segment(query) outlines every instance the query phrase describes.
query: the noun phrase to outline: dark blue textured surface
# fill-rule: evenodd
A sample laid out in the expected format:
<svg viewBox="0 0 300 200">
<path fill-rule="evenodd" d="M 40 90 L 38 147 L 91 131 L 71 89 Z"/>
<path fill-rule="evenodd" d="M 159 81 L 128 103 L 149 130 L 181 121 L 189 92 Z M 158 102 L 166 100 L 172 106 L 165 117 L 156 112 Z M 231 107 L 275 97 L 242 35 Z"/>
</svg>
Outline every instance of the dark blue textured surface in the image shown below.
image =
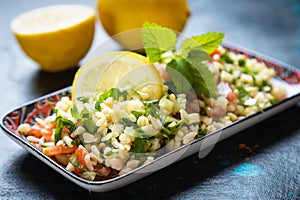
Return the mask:
<svg viewBox="0 0 300 200">
<path fill-rule="evenodd" d="M 199 159 L 198 155 L 194 155 L 157 172 L 141 180 L 115 191 L 104 193 L 91 193 L 77 186 L 54 171 L 9 139 L 4 134 L 0 133 L 0 199 L 136 199 L 270 199 L 300 199 L 300 107 L 293 107 L 220 143 L 203 159 Z M 244 46 L 283 61 L 300 69 L 300 2 L 296 0 L 253 0 L 249 1 L 241 0 L 190 0 L 192 15 L 185 29 L 185 35 L 192 35 L 212 31 L 221 31 L 226 33 L 225 41 Z M 0 0 L 0 9 L 1 13 L 0 24 L 0 87 L 1 99 L 0 114 L 14 107 L 33 99 L 71 84 L 75 70 L 58 74 L 47 74 L 39 71 L 35 63 L 31 62 L 20 50 L 9 30 L 9 22 L 16 15 L 33 8 L 51 4 L 74 2 L 94 6 L 96 1 L 70 0 L 53 0 L 49 1 L 29 0 L 10 1 Z M 105 33 L 99 28 L 95 43 L 107 39 Z"/>
</svg>

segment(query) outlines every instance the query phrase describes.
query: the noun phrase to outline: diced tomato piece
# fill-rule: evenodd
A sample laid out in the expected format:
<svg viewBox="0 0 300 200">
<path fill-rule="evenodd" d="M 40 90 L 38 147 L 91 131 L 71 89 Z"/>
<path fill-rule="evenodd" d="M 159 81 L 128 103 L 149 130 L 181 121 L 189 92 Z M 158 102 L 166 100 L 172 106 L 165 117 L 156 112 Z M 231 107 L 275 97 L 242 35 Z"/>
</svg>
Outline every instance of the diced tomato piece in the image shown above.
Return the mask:
<svg viewBox="0 0 300 200">
<path fill-rule="evenodd" d="M 52 134 L 53 134 L 51 130 L 46 129 L 42 129 L 42 134 L 45 140 L 45 142 L 50 142 L 54 139 L 52 139 Z"/>
<path fill-rule="evenodd" d="M 84 160 L 86 153 L 87 155 L 87 151 L 86 151 L 83 146 L 79 145 L 79 147 L 77 149 L 74 154 L 76 157 L 79 164 L 85 169 L 87 169 L 86 163 L 85 162 L 85 158 Z M 77 168 L 79 167 L 74 166 L 75 170 L 75 173 L 78 174 L 82 173 L 82 169 Z"/>
<path fill-rule="evenodd" d="M 31 135 L 37 138 L 41 138 L 43 136 L 42 131 L 43 128 L 37 124 L 34 124 L 29 130 L 27 133 L 27 135 Z"/>
<path fill-rule="evenodd" d="M 85 161 L 85 156 L 87 153 L 87 152 L 84 148 L 84 147 L 80 145 L 77 149 L 74 154 L 76 157 L 79 163 L 80 164 L 84 167 L 83 168 L 87 169 L 87 167 Z"/>
<path fill-rule="evenodd" d="M 217 54 L 217 55 L 221 55 L 221 52 L 217 49 L 209 55 L 211 55 L 211 57 L 212 57 Z"/>
<path fill-rule="evenodd" d="M 45 125 L 45 129 L 50 130 L 57 127 L 57 123 L 55 122 L 49 122 Z"/>
<path fill-rule="evenodd" d="M 62 137 L 65 136 L 69 136 L 70 134 L 70 130 L 65 126 L 63 126 L 62 133 Z"/>
<path fill-rule="evenodd" d="M 230 92 L 232 93 L 229 93 L 226 97 L 227 100 L 231 102 L 235 101 L 237 98 L 236 94 L 234 92 Z"/>
<path fill-rule="evenodd" d="M 74 167 L 75 173 L 77 174 L 81 174 L 82 170 L 75 166 Z"/>
<path fill-rule="evenodd" d="M 43 153 L 48 156 L 50 157 L 53 156 L 64 154 L 69 154 L 74 152 L 78 147 L 76 146 L 70 147 L 66 147 L 62 145 L 58 145 L 60 146 L 52 146 L 44 148 L 43 149 Z"/>
</svg>

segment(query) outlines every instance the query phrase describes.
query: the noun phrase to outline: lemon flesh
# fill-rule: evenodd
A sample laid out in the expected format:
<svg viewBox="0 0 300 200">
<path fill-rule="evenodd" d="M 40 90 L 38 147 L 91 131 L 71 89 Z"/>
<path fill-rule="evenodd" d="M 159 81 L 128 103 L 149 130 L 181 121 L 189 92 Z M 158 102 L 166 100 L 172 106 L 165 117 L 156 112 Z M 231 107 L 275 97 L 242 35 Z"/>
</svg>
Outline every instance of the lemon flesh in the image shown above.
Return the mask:
<svg viewBox="0 0 300 200">
<path fill-rule="evenodd" d="M 11 23 L 11 29 L 24 52 L 32 59 L 38 63 L 44 71 L 53 72 L 57 72 L 66 70 L 77 65 L 80 60 L 86 55 L 92 43 L 95 29 L 95 10 L 86 6 L 71 4 L 67 5 L 56 5 L 35 9 L 24 13 L 16 17 Z"/>
<path fill-rule="evenodd" d="M 78 98 L 87 96 L 92 97 L 102 92 L 104 92 L 112 88 L 124 89 L 129 87 L 147 95 L 147 100 L 159 99 L 162 95 L 163 91 L 163 85 L 162 80 L 158 71 L 152 63 L 145 57 L 136 53 L 125 51 L 120 51 L 116 52 L 112 52 L 104 54 L 93 59 L 81 67 L 76 74 L 72 86 L 72 97 L 73 103 L 78 104 Z"/>
</svg>

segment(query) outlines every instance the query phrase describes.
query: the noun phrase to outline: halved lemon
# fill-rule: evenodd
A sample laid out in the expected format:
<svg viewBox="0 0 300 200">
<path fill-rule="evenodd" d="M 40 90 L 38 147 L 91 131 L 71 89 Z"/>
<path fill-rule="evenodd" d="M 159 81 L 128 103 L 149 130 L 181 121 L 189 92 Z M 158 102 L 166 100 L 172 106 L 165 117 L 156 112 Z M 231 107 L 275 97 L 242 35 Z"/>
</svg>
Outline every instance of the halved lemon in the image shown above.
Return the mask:
<svg viewBox="0 0 300 200">
<path fill-rule="evenodd" d="M 96 15 L 93 8 L 86 6 L 74 4 L 67 4 L 63 5 L 55 5 L 34 9 L 15 17 L 11 23 L 11 29 L 24 52 L 32 59 L 38 63 L 42 70 L 49 72 L 57 72 L 69 69 L 77 65 L 80 60 L 84 57 L 90 48 L 93 40 L 95 28 L 95 19 Z"/>
<path fill-rule="evenodd" d="M 163 91 L 163 85 L 162 80 L 158 71 L 152 63 L 145 57 L 136 53 L 125 51 L 120 51 L 116 52 L 112 52 L 104 54 L 93 59 L 79 69 L 76 74 L 72 86 L 72 97 L 73 103 L 76 103 L 79 97 L 92 96 L 96 95 L 97 93 L 106 91 L 112 88 L 117 88 L 121 89 L 129 86 L 131 88 L 147 94 L 149 100 L 159 99 L 162 95 Z"/>
</svg>

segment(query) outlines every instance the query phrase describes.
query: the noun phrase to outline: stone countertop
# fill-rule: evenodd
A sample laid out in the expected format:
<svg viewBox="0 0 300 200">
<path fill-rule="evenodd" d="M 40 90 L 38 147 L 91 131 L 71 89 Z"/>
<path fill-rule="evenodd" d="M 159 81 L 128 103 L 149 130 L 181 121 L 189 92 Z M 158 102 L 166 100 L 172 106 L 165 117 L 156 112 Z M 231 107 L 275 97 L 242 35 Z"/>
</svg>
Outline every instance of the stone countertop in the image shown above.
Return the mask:
<svg viewBox="0 0 300 200">
<path fill-rule="evenodd" d="M 217 144 L 205 158 L 199 159 L 197 154 L 178 162 L 134 183 L 120 189 L 104 193 L 93 193 L 79 187 L 50 168 L 11 140 L 0 131 L 0 199 L 148 199 L 292 199 L 300 199 L 300 108 L 296 105 Z M 263 1 L 255 0 L 250 1 L 228 0 L 224 1 L 218 0 L 190 0 L 191 16 L 184 30 L 184 34 L 189 35 L 215 31 L 226 33 L 225 41 L 254 50 L 296 67 L 300 69 L 300 2 L 291 0 L 267 0 Z M 1 13 L 0 24 L 0 81 L 1 102 L 0 111 L 1 115 L 13 108 L 43 95 L 71 85 L 76 69 L 56 74 L 50 74 L 40 71 L 37 65 L 23 54 L 9 29 L 9 23 L 15 16 L 25 11 L 42 6 L 61 3 L 77 3 L 95 6 L 95 0 L 84 1 L 80 0 L 51 0 L 47 1 L 29 0 L 10 1 L 0 0 L 0 9 Z M 106 40 L 107 36 L 98 23 L 93 47 Z"/>
</svg>

